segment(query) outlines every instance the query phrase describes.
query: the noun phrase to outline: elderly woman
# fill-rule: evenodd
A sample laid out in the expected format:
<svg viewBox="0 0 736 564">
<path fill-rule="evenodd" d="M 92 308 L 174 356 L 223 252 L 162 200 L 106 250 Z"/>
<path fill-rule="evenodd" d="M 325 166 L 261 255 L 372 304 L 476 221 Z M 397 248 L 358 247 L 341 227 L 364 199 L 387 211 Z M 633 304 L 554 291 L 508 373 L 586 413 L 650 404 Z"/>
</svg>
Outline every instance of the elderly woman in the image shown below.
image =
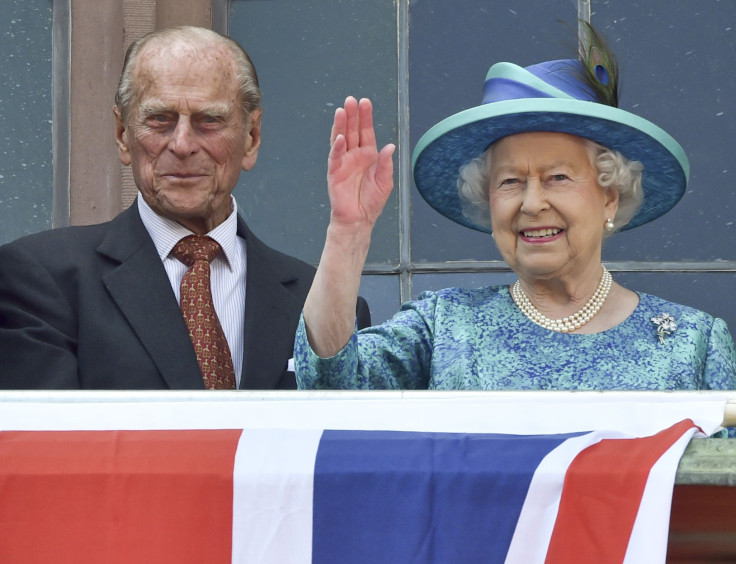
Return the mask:
<svg viewBox="0 0 736 564">
<path fill-rule="evenodd" d="M 583 49 L 581 60 L 558 60 L 523 68 L 504 62 L 491 67 L 486 80 L 483 104 L 447 118 L 421 137 L 414 154 L 414 179 L 421 194 L 436 210 L 462 225 L 490 232 L 503 257 L 519 279 L 509 287 L 451 288 L 422 294 L 384 324 L 354 332 L 354 307 L 373 226 L 392 189 L 392 144 L 377 151 L 370 101 L 349 98 L 335 114 L 328 165 L 328 188 L 332 209 L 323 255 L 303 312 L 295 349 L 296 377 L 301 388 L 350 388 L 516 390 L 528 389 L 627 390 L 736 389 L 736 352 L 725 322 L 701 311 L 621 287 L 601 263 L 602 240 L 617 230 L 631 229 L 664 214 L 681 198 L 687 184 L 688 161 L 676 141 L 655 125 L 617 107 L 615 61 L 596 48 Z"/>
</svg>

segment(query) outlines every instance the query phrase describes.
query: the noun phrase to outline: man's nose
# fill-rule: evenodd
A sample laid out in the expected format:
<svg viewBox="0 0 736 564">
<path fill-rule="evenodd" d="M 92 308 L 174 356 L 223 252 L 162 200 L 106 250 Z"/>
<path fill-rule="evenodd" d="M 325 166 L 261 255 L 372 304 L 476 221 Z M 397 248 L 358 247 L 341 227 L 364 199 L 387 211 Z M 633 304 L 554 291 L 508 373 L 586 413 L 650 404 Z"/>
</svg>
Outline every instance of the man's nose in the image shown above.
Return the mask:
<svg viewBox="0 0 736 564">
<path fill-rule="evenodd" d="M 180 115 L 177 121 L 169 147 L 176 155 L 183 158 L 197 151 L 198 145 L 196 134 L 192 126 L 191 121 L 188 116 Z"/>
</svg>

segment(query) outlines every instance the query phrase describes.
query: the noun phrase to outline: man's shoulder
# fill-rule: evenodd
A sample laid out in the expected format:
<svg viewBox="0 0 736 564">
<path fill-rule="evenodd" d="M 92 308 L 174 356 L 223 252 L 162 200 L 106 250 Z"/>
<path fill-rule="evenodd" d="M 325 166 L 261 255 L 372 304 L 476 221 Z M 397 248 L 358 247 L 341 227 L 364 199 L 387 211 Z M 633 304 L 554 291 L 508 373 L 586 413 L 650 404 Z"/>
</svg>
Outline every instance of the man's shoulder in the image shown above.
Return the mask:
<svg viewBox="0 0 736 564">
<path fill-rule="evenodd" d="M 24 236 L 0 246 L 0 251 L 4 254 L 29 253 L 35 256 L 54 256 L 58 255 L 69 256 L 80 256 L 95 252 L 105 241 L 118 240 L 121 245 L 131 245 L 135 247 L 139 245 L 141 241 L 146 239 L 145 229 L 136 210 L 128 208 L 119 214 L 111 220 L 97 224 L 63 227 L 59 227 Z"/>
<path fill-rule="evenodd" d="M 274 277 L 280 280 L 282 284 L 289 286 L 293 284 L 308 290 L 316 273 L 316 268 L 302 260 L 272 248 L 260 241 L 260 247 L 254 257 L 253 247 L 247 244 L 248 252 L 248 263 L 259 269 L 267 268 L 272 273 Z"/>
<path fill-rule="evenodd" d="M 313 277 L 316 271 L 315 266 L 295 257 L 269 247 L 266 247 L 271 251 L 273 260 L 280 265 L 283 269 L 296 272 Z"/>
<path fill-rule="evenodd" d="M 87 247 L 95 248 L 104 237 L 107 232 L 109 222 L 102 224 L 53 228 L 32 234 L 26 235 L 5 244 L 0 247 L 5 252 L 20 251 L 30 252 L 34 254 L 55 254 L 64 249 L 73 249 L 79 251 Z"/>
<path fill-rule="evenodd" d="M 312 265 L 300 259 L 285 253 L 274 248 L 265 243 L 252 232 L 241 218 L 239 222 L 238 234 L 245 239 L 248 258 L 248 262 L 257 261 L 262 265 L 267 264 L 269 268 L 283 276 L 295 276 L 301 278 L 308 278 L 310 283 L 317 269 Z"/>
</svg>

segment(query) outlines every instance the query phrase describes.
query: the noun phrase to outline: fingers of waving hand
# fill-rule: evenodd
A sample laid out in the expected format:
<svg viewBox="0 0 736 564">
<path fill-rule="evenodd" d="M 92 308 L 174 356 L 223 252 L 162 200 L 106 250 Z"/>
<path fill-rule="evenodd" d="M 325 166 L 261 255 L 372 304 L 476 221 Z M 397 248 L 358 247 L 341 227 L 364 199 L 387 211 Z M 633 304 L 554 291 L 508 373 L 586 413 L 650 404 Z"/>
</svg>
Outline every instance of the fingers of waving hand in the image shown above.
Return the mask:
<svg viewBox="0 0 736 564">
<path fill-rule="evenodd" d="M 393 188 L 393 156 L 396 146 L 393 144 L 386 144 L 378 154 L 374 176 L 376 183 L 386 191 L 386 199 Z"/>
<path fill-rule="evenodd" d="M 365 97 L 359 101 L 350 95 L 346 99 L 343 107 L 336 110 L 330 139 L 331 145 L 339 134 L 345 135 L 348 150 L 356 147 L 375 146 L 376 142 L 372 116 L 372 102 Z"/>
<path fill-rule="evenodd" d="M 369 100 L 363 99 L 358 102 L 355 98 L 349 97 L 344 106 L 336 111 L 331 134 L 331 149 L 328 161 L 328 185 L 333 219 L 345 223 L 366 222 L 373 224 L 381 212 L 393 187 L 393 165 L 392 156 L 396 146 L 392 144 L 386 145 L 379 153 L 377 149 L 372 117 L 372 107 Z"/>
<path fill-rule="evenodd" d="M 346 110 L 343 108 L 338 108 L 335 112 L 334 116 L 333 121 L 330 138 L 330 146 L 334 145 L 335 142 L 338 135 L 345 136 L 346 122 L 347 124 Z"/>
</svg>

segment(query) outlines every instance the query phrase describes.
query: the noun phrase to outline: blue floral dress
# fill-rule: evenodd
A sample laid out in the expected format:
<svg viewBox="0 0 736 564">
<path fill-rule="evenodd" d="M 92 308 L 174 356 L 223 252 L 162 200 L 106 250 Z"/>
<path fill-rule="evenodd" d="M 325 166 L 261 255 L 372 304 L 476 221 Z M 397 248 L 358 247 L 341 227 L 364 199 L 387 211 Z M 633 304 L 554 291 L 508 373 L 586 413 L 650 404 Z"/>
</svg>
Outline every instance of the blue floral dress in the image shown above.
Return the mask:
<svg viewBox="0 0 736 564">
<path fill-rule="evenodd" d="M 490 286 L 477 289 L 452 288 L 422 294 L 417 300 L 406 303 L 392 319 L 380 325 L 356 332 L 343 350 L 332 358 L 320 359 L 309 347 L 302 317 L 297 333 L 294 359 L 299 387 L 306 389 L 542 390 L 736 390 L 736 355 L 732 339 L 724 321 L 692 308 L 640 293 L 638 306 L 623 323 L 604 332 L 593 334 L 563 334 L 544 329 L 527 319 L 513 303 L 507 286 Z M 658 325 L 651 320 L 664 314 L 673 316 L 677 328 L 658 336 Z"/>
</svg>

